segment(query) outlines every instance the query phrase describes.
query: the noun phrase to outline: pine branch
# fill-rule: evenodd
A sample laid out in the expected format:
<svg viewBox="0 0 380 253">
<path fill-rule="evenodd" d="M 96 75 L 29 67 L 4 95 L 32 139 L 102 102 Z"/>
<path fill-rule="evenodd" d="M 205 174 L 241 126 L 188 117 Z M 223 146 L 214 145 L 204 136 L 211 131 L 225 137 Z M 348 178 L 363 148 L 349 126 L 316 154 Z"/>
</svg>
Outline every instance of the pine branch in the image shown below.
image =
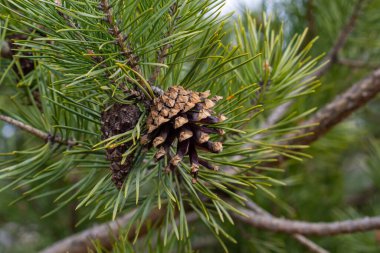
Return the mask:
<svg viewBox="0 0 380 253">
<path fill-rule="evenodd" d="M 319 79 L 330 70 L 334 63 L 338 62 L 338 54 L 340 50 L 344 47 L 347 41 L 349 36 L 353 30 L 355 26 L 358 19 L 359 15 L 363 8 L 366 0 L 358 0 L 355 5 L 352 13 L 348 19 L 347 23 L 343 26 L 334 44 L 327 55 L 322 61 L 322 66 L 314 73 L 310 77 L 304 78 L 307 79 L 314 78 Z M 292 102 L 287 102 L 276 108 L 269 116 L 267 120 L 263 125 L 263 128 L 267 128 L 272 126 L 276 124 L 283 116 L 287 112 L 289 108 L 292 104 Z"/>
<path fill-rule="evenodd" d="M 334 100 L 321 109 L 307 121 L 302 124 L 307 125 L 315 124 L 313 126 L 303 128 L 299 133 L 289 137 L 294 137 L 285 143 L 288 145 L 299 144 L 307 145 L 317 140 L 337 124 L 346 118 L 352 113 L 363 106 L 377 95 L 380 91 L 380 68 L 371 73 L 369 76 L 363 79 L 352 86 L 342 94 L 338 95 Z M 312 131 L 313 135 L 304 135 Z M 298 136 L 304 136 L 300 138 L 295 138 Z"/>
<path fill-rule="evenodd" d="M 231 213 L 232 216 L 241 221 L 254 227 L 271 231 L 276 232 L 307 235 L 324 236 L 337 235 L 350 233 L 363 232 L 378 229 L 380 228 L 380 216 L 373 217 L 369 218 L 369 217 L 353 220 L 349 220 L 334 222 L 318 222 L 318 223 L 290 220 L 280 218 L 270 217 L 263 215 L 259 215 L 249 210 L 242 208 L 238 209 L 249 217 L 242 216 L 235 213 Z"/>
<path fill-rule="evenodd" d="M 258 215 L 251 212 L 250 219 L 232 214 L 239 219 L 248 223 L 256 227 L 262 228 L 277 232 L 282 232 L 294 234 L 323 235 L 333 235 L 337 234 L 371 230 L 376 229 L 380 227 L 380 218 L 368 218 L 359 220 L 330 223 L 311 223 L 295 221 L 295 222 L 277 218 L 269 217 L 262 215 Z M 369 77 L 357 83 L 341 96 L 332 102 L 333 106 L 329 104 L 326 108 L 321 110 L 324 117 L 318 117 L 326 120 L 328 128 L 323 131 L 318 131 L 320 136 L 340 121 L 349 115 L 353 111 L 359 108 L 375 96 L 380 90 L 380 70 L 377 70 Z M 88 237 L 81 236 L 84 234 L 90 234 L 99 227 L 95 227 L 94 230 L 86 231 L 72 237 L 66 239 L 65 247 L 71 246 L 67 242 L 79 241 L 82 245 L 88 243 Z M 315 245 L 306 238 L 301 235 L 295 235 L 297 240 L 308 246 L 310 250 L 316 250 Z M 317 113 L 312 119 L 316 118 L 321 113 Z M 98 236 L 97 238 L 102 241 L 104 237 Z M 334 112 L 336 116 L 332 116 L 330 109 Z M 340 120 L 332 124 L 335 118 Z M 70 250 L 70 252 L 75 252 L 68 248 L 64 248 Z M 117 218 L 117 223 L 120 221 Z M 322 251 L 314 251 L 317 252 L 324 252 Z M 107 229 L 107 236 L 109 232 Z M 319 126 L 325 126 L 323 124 Z"/>
<path fill-rule="evenodd" d="M 312 252 L 317 253 L 327 253 L 329 252 L 313 242 L 309 239 L 302 235 L 298 234 L 292 234 L 292 237 L 296 240 L 301 244 L 303 245 Z M 263 209 L 255 203 L 251 201 L 246 201 L 246 203 L 247 207 L 259 215 L 270 217 L 274 217 L 271 214 Z"/>
<path fill-rule="evenodd" d="M 0 115 L 0 120 L 17 127 L 36 136 L 37 137 L 46 141 L 51 141 L 51 142 L 63 144 L 69 146 L 73 146 L 77 145 L 77 142 L 73 140 L 66 140 L 58 136 L 53 136 L 50 134 L 42 131 L 33 127 L 22 122 L 12 118 L 5 115 Z"/>
</svg>

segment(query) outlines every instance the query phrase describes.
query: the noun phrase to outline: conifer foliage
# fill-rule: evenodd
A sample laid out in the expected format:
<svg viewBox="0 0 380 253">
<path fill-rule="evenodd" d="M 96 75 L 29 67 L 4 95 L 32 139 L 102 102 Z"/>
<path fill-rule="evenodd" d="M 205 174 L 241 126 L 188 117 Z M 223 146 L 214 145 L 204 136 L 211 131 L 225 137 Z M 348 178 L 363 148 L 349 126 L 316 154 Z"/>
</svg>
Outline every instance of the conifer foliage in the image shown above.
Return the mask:
<svg viewBox="0 0 380 253">
<path fill-rule="evenodd" d="M 270 186 L 282 184 L 275 177 L 268 165 L 280 156 L 300 160 L 307 155 L 300 151 L 307 146 L 281 144 L 301 128 L 296 124 L 314 110 L 286 110 L 281 120 L 270 126 L 264 124 L 271 112 L 280 106 L 311 94 L 319 84 L 313 75 L 318 69 L 318 57 L 311 57 L 309 53 L 315 40 L 305 42 L 306 31 L 286 42 L 282 28 L 273 29 L 270 19 L 264 16 L 258 22 L 247 15 L 248 25 L 237 21 L 232 32 L 225 34 L 224 22 L 229 17 L 219 15 L 223 1 L 215 0 L 102 0 L 98 1 L 56 0 L 0 0 L 2 26 L 0 35 L 5 38 L 23 34 L 12 44 L 17 46 L 13 60 L 9 60 L 0 76 L 0 85 L 9 86 L 13 91 L 12 106 L 1 108 L 1 113 L 33 128 L 37 137 L 48 136 L 26 150 L 9 153 L 7 159 L 0 163 L 0 178 L 7 182 L 6 190 L 12 187 L 27 189 L 22 196 L 42 198 L 47 194 L 55 196 L 55 206 L 46 216 L 73 202 L 84 211 L 81 222 L 98 218 L 115 218 L 126 213 L 132 213 L 129 222 L 121 231 L 115 249 L 155 243 L 166 250 L 190 251 L 195 232 L 189 226 L 190 217 L 195 214 L 215 236 L 227 252 L 225 241 L 236 241 L 228 232 L 226 223 L 233 224 L 232 215 L 244 215 L 239 208 L 253 194 L 272 196 Z M 33 64 L 33 70 L 13 67 L 26 61 Z M 150 227 L 145 228 L 147 219 Z"/>
</svg>

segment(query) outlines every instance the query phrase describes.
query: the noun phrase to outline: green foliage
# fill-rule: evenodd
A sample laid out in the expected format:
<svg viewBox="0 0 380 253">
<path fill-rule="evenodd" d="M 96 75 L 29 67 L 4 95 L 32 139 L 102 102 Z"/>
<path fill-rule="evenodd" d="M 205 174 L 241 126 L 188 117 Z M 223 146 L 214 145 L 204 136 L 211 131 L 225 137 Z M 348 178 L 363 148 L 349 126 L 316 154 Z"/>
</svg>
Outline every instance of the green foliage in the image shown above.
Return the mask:
<svg viewBox="0 0 380 253">
<path fill-rule="evenodd" d="M 305 184 L 314 185 L 316 194 L 329 196 L 325 204 L 335 209 L 345 193 L 334 187 L 344 184 L 343 172 L 331 171 L 327 161 L 316 165 L 327 167 L 318 177 L 305 170 L 300 172 L 298 165 L 291 165 L 289 170 L 281 176 L 276 168 L 268 168 L 266 164 L 275 160 L 279 154 L 299 161 L 310 156 L 277 143 L 299 129 L 298 122 L 304 120 L 325 99 L 317 97 L 313 103 L 307 103 L 320 84 L 312 75 L 320 66 L 321 53 L 328 49 L 349 12 L 349 8 L 340 8 L 344 0 L 325 4 L 331 7 L 327 13 L 321 4 L 315 11 L 318 29 L 310 29 L 312 34 L 299 25 L 305 2 L 299 1 L 286 11 L 297 14 L 290 24 L 278 25 L 277 21 L 265 16 L 256 19 L 248 14 L 233 24 L 233 29 L 226 28 L 227 17 L 220 16 L 219 11 L 223 1 L 214 0 L 128 1 L 110 0 L 111 9 L 107 10 L 96 1 L 64 1 L 0 0 L 1 18 L 0 42 L 13 34 L 27 35 L 13 44 L 18 48 L 13 59 L 0 59 L 0 89 L 8 92 L 6 105 L 1 105 L 0 112 L 53 136 L 47 143 L 33 138 L 17 151 L 10 150 L 0 156 L 0 175 L 2 191 L 19 190 L 23 195 L 14 202 L 24 198 L 36 200 L 51 199 L 55 205 L 40 215 L 48 219 L 73 203 L 80 212 L 80 225 L 95 219 L 114 219 L 125 212 L 136 211 L 114 248 L 115 252 L 149 251 L 156 252 L 189 252 L 200 239 L 199 233 L 213 235 L 221 250 L 239 251 L 244 247 L 254 248 L 259 252 L 282 252 L 290 247 L 286 243 L 289 237 L 255 232 L 246 245 L 244 233 L 252 231 L 234 224 L 231 215 L 245 200 L 239 193 L 253 197 L 264 206 L 275 205 L 279 212 L 294 218 L 319 219 L 326 208 L 317 200 L 310 204 L 310 188 L 304 188 Z M 139 139 L 146 131 L 145 122 L 148 112 L 144 103 L 129 94 L 132 89 L 138 89 L 147 100 L 155 98 L 154 88 L 166 89 L 175 85 L 198 91 L 210 90 L 212 95 L 224 96 L 215 109 L 217 113 L 226 115 L 229 119 L 216 125 L 227 132 L 223 137 L 224 149 L 220 154 L 200 153 L 201 158 L 221 166 L 221 171 L 200 170 L 198 183 L 192 185 L 190 170 L 186 160 L 171 174 L 163 173 L 164 162 L 154 163 L 154 151 L 144 151 Z M 106 140 L 101 140 L 100 113 L 114 102 L 128 104 L 137 104 L 143 113 L 134 129 Z M 132 141 L 132 147 L 123 156 L 136 152 L 133 168 L 120 192 L 112 185 L 109 164 L 105 159 L 105 149 Z M 357 139 L 333 138 L 331 142 L 319 143 L 312 152 L 319 153 L 337 143 L 336 148 L 341 151 Z M 293 104 L 276 124 L 268 127 L 265 123 L 274 110 L 289 101 Z M 142 227 L 153 211 L 158 209 L 164 213 L 162 219 L 151 223 L 148 229 Z M 28 60 L 34 64 L 34 71 L 23 73 L 21 60 Z M 195 227 L 187 221 L 188 215 L 195 212 L 202 222 Z M 340 69 L 327 83 L 345 75 L 350 70 Z M 315 32 L 330 39 L 318 44 L 314 38 Z M 54 137 L 62 138 L 62 142 L 75 141 L 77 145 L 65 145 L 54 141 Z M 361 22 L 360 27 L 377 20 L 375 15 Z M 341 158 L 335 153 L 327 160 L 339 162 Z M 127 232 L 137 229 L 136 236 L 130 240 Z M 366 7 L 370 12 L 378 3 L 372 3 Z M 103 252 L 100 243 L 94 242 L 98 251 Z M 149 230 L 143 237 L 139 237 L 140 230 Z M 359 49 L 354 54 L 347 50 L 350 57 L 357 57 Z M 329 183 L 328 187 L 319 186 L 321 182 Z M 363 36 L 364 31 L 356 34 L 358 39 Z M 331 219 L 336 218 L 331 212 L 327 217 Z M 114 24 L 121 33 L 115 33 Z M 291 246 L 298 251 L 301 246 Z M 377 52 L 375 42 L 373 52 Z M 293 190 L 285 189 L 284 184 Z"/>
<path fill-rule="evenodd" d="M 267 143 L 255 142 L 255 149 L 246 146 L 250 138 L 261 131 L 250 129 L 250 123 L 262 110 L 261 102 L 272 101 L 267 107 L 292 98 L 286 95 L 293 90 L 294 97 L 302 92 L 306 94 L 312 85 L 308 80 L 297 86 L 292 85 L 311 73 L 317 60 L 303 61 L 310 46 L 298 53 L 303 37 L 296 37 L 282 54 L 282 32 L 271 31 L 269 22 L 263 29 L 255 27 L 255 21 L 251 20 L 247 34 L 251 40 L 243 42 L 242 37 L 238 36 L 237 45 L 222 45 L 221 40 L 223 33 L 217 25 L 222 19 L 206 10 L 214 10 L 218 2 L 205 2 L 202 6 L 194 2 L 176 2 L 176 12 L 168 14 L 174 2 L 132 2 L 128 3 L 114 2 L 112 10 L 121 30 L 127 34 L 128 44 L 139 57 L 142 76 L 127 65 L 129 58 L 125 59 L 103 19 L 107 18 L 96 3 L 71 1 L 65 1 L 63 7 L 49 1 L 42 1 L 37 5 L 31 1 L 8 1 L 8 5 L 1 5 L 12 12 L 11 21 L 23 17 L 21 23 L 33 30 L 29 39 L 16 42 L 39 64 L 33 72 L 18 83 L 26 91 L 13 101 L 19 110 L 7 110 L 7 114 L 20 117 L 22 121 L 34 127 L 66 139 L 75 139 L 80 145 L 65 147 L 50 142 L 27 151 L 15 152 L 2 165 L 2 178 L 13 178 L 7 187 L 21 187 L 27 185 L 31 188 L 24 192 L 25 196 L 36 192 L 57 181 L 71 182 L 53 192 L 57 207 L 45 215 L 50 215 L 75 199 L 79 201 L 77 208 L 90 207 L 82 220 L 112 216 L 139 207 L 131 223 L 139 228 L 152 210 L 157 207 L 166 209 L 162 234 L 164 246 L 173 235 L 180 241 L 189 237 L 185 208 L 193 209 L 215 234 L 234 241 L 223 228 L 219 222 L 232 221 L 229 212 L 238 212 L 234 204 L 225 201 L 219 194 L 229 195 L 236 203 L 243 203 L 244 198 L 234 192 L 238 190 L 248 193 L 257 188 L 263 190 L 276 181 L 248 170 L 275 156 L 279 148 Z M 184 163 L 176 173 L 168 175 L 163 173 L 163 163 L 153 164 L 153 152 L 141 153 L 139 138 L 144 130 L 145 112 L 134 129 L 118 136 L 99 142 L 99 112 L 113 100 L 126 103 L 136 103 L 124 95 L 122 85 L 133 88 L 130 80 L 146 80 L 155 68 L 156 51 L 170 42 L 171 51 L 155 84 L 163 89 L 176 84 L 193 89 L 210 89 L 212 93 L 225 96 L 227 100 L 215 109 L 229 118 L 217 126 L 226 130 L 224 153 L 211 155 L 201 153 L 201 157 L 214 163 L 233 168 L 233 174 L 201 170 L 198 184 L 191 184 L 190 168 Z M 111 145 L 119 145 L 131 141 L 136 144 L 131 148 L 138 152 L 134 167 L 123 187 L 119 192 L 112 186 L 103 150 Z M 144 81 L 145 87 L 138 85 L 148 98 L 154 96 L 149 82 Z M 43 99 L 39 109 L 31 93 L 36 88 Z M 32 104 L 25 109 L 19 102 L 27 94 Z M 260 67 L 270 61 L 272 71 Z M 167 30 L 174 29 L 171 36 L 165 37 Z M 18 27 L 11 26 L 10 30 L 19 31 Z M 94 62 L 95 57 L 101 57 L 102 61 Z M 178 213 L 178 227 L 174 221 Z M 236 29 L 243 29 L 241 22 Z M 271 88 L 265 88 L 269 80 Z M 295 63 L 299 68 L 292 68 Z"/>
</svg>

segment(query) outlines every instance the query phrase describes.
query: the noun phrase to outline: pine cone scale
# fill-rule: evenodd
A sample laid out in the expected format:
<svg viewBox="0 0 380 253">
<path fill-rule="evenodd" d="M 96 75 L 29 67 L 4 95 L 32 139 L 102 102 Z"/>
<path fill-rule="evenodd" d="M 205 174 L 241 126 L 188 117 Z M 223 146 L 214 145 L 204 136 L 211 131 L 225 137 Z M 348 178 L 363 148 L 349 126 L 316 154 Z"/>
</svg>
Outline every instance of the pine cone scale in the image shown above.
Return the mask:
<svg viewBox="0 0 380 253">
<path fill-rule="evenodd" d="M 218 123 L 222 121 L 222 116 L 213 116 L 214 112 L 211 110 L 221 98 L 217 96 L 209 99 L 210 91 L 198 92 L 187 90 L 179 86 L 170 87 L 170 88 L 160 96 L 154 99 L 147 120 L 147 135 L 142 137 L 142 144 L 149 145 L 158 148 L 154 156 L 157 162 L 166 156 L 169 162 L 165 170 L 169 172 L 175 169 L 183 160 L 188 154 L 191 166 L 191 173 L 193 176 L 193 182 L 196 182 L 197 177 L 200 165 L 208 169 L 212 169 L 216 167 L 205 162 L 200 163 L 197 153 L 197 148 L 214 153 L 218 153 L 222 151 L 222 142 L 210 142 L 211 134 L 222 134 L 223 130 L 216 128 L 210 128 L 205 125 Z M 177 150 L 175 155 L 171 158 L 170 148 L 176 138 L 177 140 Z"/>
<path fill-rule="evenodd" d="M 101 117 L 101 123 L 102 139 L 104 140 L 116 135 L 129 131 L 135 127 L 141 114 L 139 108 L 135 105 L 115 104 L 108 109 L 102 112 Z M 106 149 L 106 159 L 111 162 L 110 167 L 112 175 L 112 180 L 117 188 L 120 189 L 122 186 L 132 166 L 134 158 L 134 153 L 131 154 L 126 158 L 124 163 L 122 163 L 123 158 L 123 154 L 127 151 L 132 144 L 131 142 L 128 142 L 115 147 Z"/>
</svg>

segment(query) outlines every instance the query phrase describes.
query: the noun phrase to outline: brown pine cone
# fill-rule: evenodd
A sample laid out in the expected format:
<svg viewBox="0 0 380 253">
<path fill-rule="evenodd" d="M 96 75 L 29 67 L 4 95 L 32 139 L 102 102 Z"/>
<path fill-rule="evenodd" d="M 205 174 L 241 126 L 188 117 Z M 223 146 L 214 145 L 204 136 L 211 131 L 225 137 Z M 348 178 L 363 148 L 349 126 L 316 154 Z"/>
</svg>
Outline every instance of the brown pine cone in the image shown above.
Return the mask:
<svg viewBox="0 0 380 253">
<path fill-rule="evenodd" d="M 212 115 L 215 113 L 211 110 L 222 97 L 216 96 L 209 99 L 210 91 L 202 92 L 198 92 L 187 90 L 180 86 L 175 86 L 170 88 L 164 94 L 154 99 L 150 113 L 147 119 L 147 134 L 141 138 L 142 144 L 159 148 L 154 157 L 157 161 L 167 156 L 170 161 L 166 168 L 167 172 L 174 170 L 187 154 L 189 157 L 193 178 L 193 182 L 196 182 L 199 166 L 203 166 L 209 169 L 217 170 L 218 168 L 210 164 L 206 161 L 199 159 L 197 153 L 197 148 L 216 153 L 221 152 L 223 147 L 221 142 L 209 142 L 210 134 L 224 134 L 223 130 L 217 128 L 213 128 L 208 126 L 225 120 L 224 116 L 217 117 Z M 177 153 L 171 158 L 170 149 L 174 142 L 177 138 Z"/>
<path fill-rule="evenodd" d="M 102 139 L 107 139 L 113 136 L 129 131 L 135 127 L 141 114 L 140 109 L 135 105 L 115 104 L 110 108 L 102 112 L 101 117 L 101 123 Z M 117 146 L 114 148 L 110 148 L 106 150 L 106 159 L 111 162 L 110 168 L 112 173 L 112 180 L 118 189 L 121 188 L 131 168 L 134 158 L 134 153 L 128 156 L 124 163 L 122 163 L 122 155 L 129 149 L 132 143 L 130 142 Z"/>
</svg>

